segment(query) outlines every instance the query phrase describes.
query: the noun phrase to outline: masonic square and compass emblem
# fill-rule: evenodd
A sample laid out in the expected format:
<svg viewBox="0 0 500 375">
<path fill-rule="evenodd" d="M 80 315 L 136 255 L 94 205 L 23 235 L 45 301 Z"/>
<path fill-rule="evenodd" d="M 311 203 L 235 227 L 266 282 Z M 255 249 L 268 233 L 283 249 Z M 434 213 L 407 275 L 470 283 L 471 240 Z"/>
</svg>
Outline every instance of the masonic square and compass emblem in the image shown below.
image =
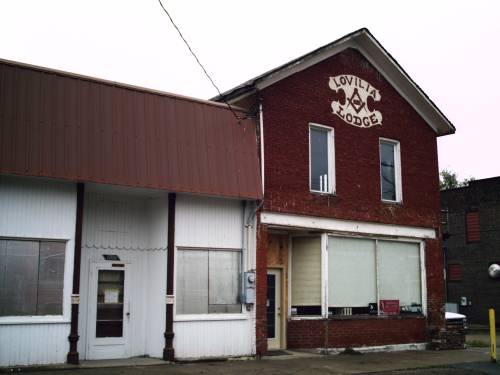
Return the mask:
<svg viewBox="0 0 500 375">
<path fill-rule="evenodd" d="M 343 104 L 338 100 L 334 100 L 331 105 L 334 114 L 335 114 L 348 124 L 364 128 L 367 128 L 378 125 L 382 125 L 382 114 L 378 111 L 371 111 L 368 107 L 368 97 L 372 97 L 373 101 L 379 101 L 381 98 L 380 92 L 366 81 L 354 75 L 338 75 L 329 79 L 329 87 L 336 92 L 342 90 L 345 95 L 345 103 Z"/>
</svg>

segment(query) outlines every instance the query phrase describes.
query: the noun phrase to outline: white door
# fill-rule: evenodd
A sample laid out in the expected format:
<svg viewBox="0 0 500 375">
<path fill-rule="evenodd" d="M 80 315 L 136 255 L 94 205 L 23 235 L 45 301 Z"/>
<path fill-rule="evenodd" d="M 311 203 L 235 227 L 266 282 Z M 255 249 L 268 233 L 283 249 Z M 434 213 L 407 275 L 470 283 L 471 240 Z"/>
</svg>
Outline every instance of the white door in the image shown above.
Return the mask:
<svg viewBox="0 0 500 375">
<path fill-rule="evenodd" d="M 277 349 L 281 348 L 281 274 L 281 270 L 276 269 L 271 271 L 270 268 L 267 272 L 267 327 L 268 349 Z"/>
<path fill-rule="evenodd" d="M 129 264 L 93 263 L 90 270 L 89 287 L 88 317 L 87 328 L 88 332 L 87 339 L 87 359 L 109 359 L 129 357 L 128 351 L 129 330 L 131 315 L 128 279 Z"/>
</svg>

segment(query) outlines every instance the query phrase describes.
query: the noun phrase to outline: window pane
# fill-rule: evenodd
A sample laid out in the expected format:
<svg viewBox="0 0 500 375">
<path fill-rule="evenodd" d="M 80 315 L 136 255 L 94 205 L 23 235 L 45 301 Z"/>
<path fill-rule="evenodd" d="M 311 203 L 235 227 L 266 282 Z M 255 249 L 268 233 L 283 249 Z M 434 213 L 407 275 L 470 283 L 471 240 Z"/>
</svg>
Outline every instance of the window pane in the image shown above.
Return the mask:
<svg viewBox="0 0 500 375">
<path fill-rule="evenodd" d="M 177 255 L 176 302 L 177 314 L 191 314 L 208 313 L 208 250 L 178 250 Z"/>
<path fill-rule="evenodd" d="M 381 179 L 382 199 L 396 201 L 396 190 L 395 167 L 395 160 L 394 155 L 395 145 L 390 143 L 385 143 L 381 142 L 380 145 L 381 174 Z"/>
<path fill-rule="evenodd" d="M 328 174 L 328 131 L 316 129 L 317 128 L 310 128 L 310 133 L 311 181 L 311 189 L 317 191 L 321 191 L 328 192 L 328 181 L 330 177 Z"/>
<path fill-rule="evenodd" d="M 241 252 L 233 251 L 221 251 L 218 250 L 209 252 L 209 277 L 208 281 L 209 289 L 208 313 L 237 313 L 241 312 L 241 306 L 238 301 L 239 289 L 239 279 L 241 259 Z"/>
<path fill-rule="evenodd" d="M 40 242 L 40 249 L 39 271 L 38 290 L 38 300 L 37 315 L 61 315 L 62 311 L 64 276 L 64 268 L 66 243 L 62 242 Z"/>
<path fill-rule="evenodd" d="M 266 310 L 267 324 L 267 338 L 276 338 L 276 279 L 276 275 L 272 274 L 267 274 L 267 306 Z"/>
<path fill-rule="evenodd" d="M 296 307 L 298 315 L 307 314 L 318 315 L 318 309 L 321 305 L 321 241 L 320 237 L 297 237 L 292 239 L 292 256 L 291 293 L 292 307 Z M 319 309 L 319 314 L 321 313 L 321 309 Z M 300 308 L 301 306 L 306 308 Z"/>
<path fill-rule="evenodd" d="M 412 305 L 415 307 L 421 306 L 420 247 L 418 243 L 406 243 L 391 241 L 378 241 L 378 250 L 377 254 L 379 283 L 379 299 L 398 300 L 402 311 L 407 311 L 406 308 L 410 309 Z"/>
<path fill-rule="evenodd" d="M 97 307 L 96 326 L 96 337 L 123 337 L 124 295 L 124 270 L 99 270 L 98 279 Z"/>
<path fill-rule="evenodd" d="M 328 248 L 328 307 L 344 308 L 360 307 L 364 309 L 358 309 L 359 313 L 369 313 L 368 307 L 370 303 L 377 304 L 376 281 L 375 241 L 368 239 L 329 237 Z"/>
<path fill-rule="evenodd" d="M 32 315 L 36 315 L 37 295 L 38 267 L 39 243 L 34 241 L 22 241 L 2 240 L 0 246 L 0 316 L 11 316 Z"/>
</svg>

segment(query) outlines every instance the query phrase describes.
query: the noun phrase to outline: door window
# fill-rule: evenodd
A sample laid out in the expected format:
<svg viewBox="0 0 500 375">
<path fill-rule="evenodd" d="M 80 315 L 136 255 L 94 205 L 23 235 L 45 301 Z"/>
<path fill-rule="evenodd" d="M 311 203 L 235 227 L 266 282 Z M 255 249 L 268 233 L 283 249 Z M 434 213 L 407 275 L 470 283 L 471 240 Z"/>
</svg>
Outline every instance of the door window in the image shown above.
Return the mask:
<svg viewBox="0 0 500 375">
<path fill-rule="evenodd" d="M 99 270 L 98 279 L 97 304 L 96 327 L 96 338 L 111 337 L 123 337 L 124 289 L 124 270 Z"/>
<path fill-rule="evenodd" d="M 275 338 L 276 336 L 275 328 L 276 318 L 276 276 L 273 274 L 268 274 L 267 277 L 267 338 Z"/>
</svg>

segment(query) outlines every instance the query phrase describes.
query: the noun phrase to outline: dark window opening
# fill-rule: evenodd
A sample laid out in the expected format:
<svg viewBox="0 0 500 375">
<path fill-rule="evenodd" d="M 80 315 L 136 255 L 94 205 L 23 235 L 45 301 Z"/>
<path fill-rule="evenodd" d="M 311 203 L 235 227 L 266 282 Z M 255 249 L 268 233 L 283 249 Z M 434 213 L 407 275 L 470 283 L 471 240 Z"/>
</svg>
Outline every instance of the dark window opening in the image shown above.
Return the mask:
<svg viewBox="0 0 500 375">
<path fill-rule="evenodd" d="M 292 306 L 292 316 L 296 315 L 299 316 L 320 316 L 322 315 L 321 306 Z"/>
<path fill-rule="evenodd" d="M 382 199 L 392 201 L 396 201 L 397 197 L 396 192 L 396 182 L 395 159 L 395 144 L 383 142 L 381 141 L 380 146 L 381 179 Z"/>
</svg>

